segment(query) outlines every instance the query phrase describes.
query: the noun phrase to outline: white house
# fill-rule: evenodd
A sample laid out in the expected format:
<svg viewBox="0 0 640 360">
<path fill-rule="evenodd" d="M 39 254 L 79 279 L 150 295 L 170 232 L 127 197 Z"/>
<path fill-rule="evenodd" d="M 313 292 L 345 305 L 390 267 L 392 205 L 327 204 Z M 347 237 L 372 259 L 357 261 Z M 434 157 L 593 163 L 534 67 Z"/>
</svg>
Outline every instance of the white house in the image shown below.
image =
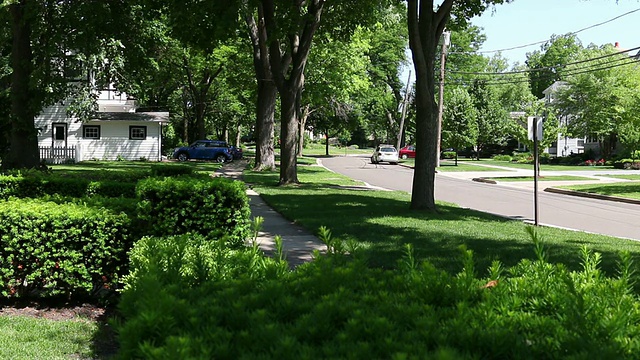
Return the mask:
<svg viewBox="0 0 640 360">
<path fill-rule="evenodd" d="M 117 92 L 114 88 L 110 88 L 99 92 L 97 103 L 98 111 L 92 119 L 83 122 L 67 115 L 67 107 L 63 101 L 45 109 L 35 120 L 36 127 L 40 130 L 38 138 L 41 159 L 51 163 L 59 163 L 68 161 L 103 160 L 138 160 L 161 161 L 162 128 L 169 120 L 169 112 L 138 112 L 135 100 L 128 98 L 126 94 Z"/>
</svg>

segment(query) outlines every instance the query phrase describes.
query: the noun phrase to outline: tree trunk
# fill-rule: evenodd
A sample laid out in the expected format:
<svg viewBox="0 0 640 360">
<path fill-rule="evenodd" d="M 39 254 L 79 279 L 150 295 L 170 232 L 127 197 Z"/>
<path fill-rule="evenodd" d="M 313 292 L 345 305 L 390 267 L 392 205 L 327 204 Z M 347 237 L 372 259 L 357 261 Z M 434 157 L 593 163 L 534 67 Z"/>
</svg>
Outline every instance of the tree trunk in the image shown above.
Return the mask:
<svg viewBox="0 0 640 360">
<path fill-rule="evenodd" d="M 3 159 L 2 169 L 36 168 L 40 166 L 40 161 L 37 134 L 35 127 L 35 118 L 36 112 L 32 103 L 33 95 L 30 87 L 33 70 L 32 64 L 31 31 L 26 0 L 22 0 L 17 3 L 9 5 L 11 15 L 12 33 L 12 40 L 11 63 L 13 71 L 11 79 L 11 111 L 9 123 L 10 130 L 9 137 L 9 148 Z"/>
<path fill-rule="evenodd" d="M 300 118 L 299 129 L 299 140 L 298 145 L 299 143 L 298 152 L 298 156 L 303 156 L 304 142 L 304 137 L 306 125 L 307 120 L 310 112 L 309 111 L 309 105 L 306 105 L 303 110 Z"/>
<path fill-rule="evenodd" d="M 438 130 L 437 117 L 437 109 L 434 91 L 436 87 L 434 74 L 437 44 L 448 19 L 454 0 L 445 0 L 435 13 L 433 0 L 408 0 L 408 19 L 409 41 L 416 74 L 416 149 L 417 147 L 410 209 L 436 211 L 435 198 L 435 175 L 438 158 L 437 149 Z"/>
<path fill-rule="evenodd" d="M 257 102 L 256 127 L 256 149 L 254 170 L 259 171 L 267 170 L 272 172 L 275 168 L 274 135 L 275 122 L 274 123 L 277 94 L 277 89 L 274 83 L 269 61 L 269 48 L 267 42 L 267 33 L 264 20 L 264 8 L 261 3 L 258 6 L 258 22 L 254 17 L 253 11 L 249 9 L 248 4 L 245 4 L 246 8 L 245 20 L 247 25 L 248 33 L 252 43 L 254 68 L 258 87 Z"/>
<path fill-rule="evenodd" d="M 236 128 L 236 132 L 235 143 L 234 145 L 237 147 L 240 147 L 241 141 L 241 137 L 242 127 L 239 123 Z"/>
<path fill-rule="evenodd" d="M 328 156 L 329 156 L 329 129 L 325 129 L 325 155 Z"/>
<path fill-rule="evenodd" d="M 273 81 L 258 79 L 258 97 L 257 106 L 256 133 L 257 138 L 256 145 L 255 165 L 253 170 L 260 171 L 267 170 L 271 171 L 275 169 L 274 134 L 275 122 L 274 124 L 275 107 L 277 95 L 277 90 Z"/>
<path fill-rule="evenodd" d="M 279 184 L 283 185 L 299 183 L 297 176 L 296 156 L 297 134 L 298 123 L 296 105 L 296 96 L 299 85 L 289 85 L 287 82 L 287 86 L 280 91 L 281 107 L 281 150 L 280 177 Z"/>
</svg>

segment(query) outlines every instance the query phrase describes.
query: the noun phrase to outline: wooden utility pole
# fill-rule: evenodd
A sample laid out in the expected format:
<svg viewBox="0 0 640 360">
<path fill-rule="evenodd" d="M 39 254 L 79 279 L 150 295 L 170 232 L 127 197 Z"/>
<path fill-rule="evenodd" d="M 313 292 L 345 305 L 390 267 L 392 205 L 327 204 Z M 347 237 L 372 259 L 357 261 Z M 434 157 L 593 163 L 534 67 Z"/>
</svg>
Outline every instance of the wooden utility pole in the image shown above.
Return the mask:
<svg viewBox="0 0 640 360">
<path fill-rule="evenodd" d="M 411 77 L 411 71 L 409 71 L 405 92 L 405 96 L 403 101 L 403 105 L 401 119 L 400 126 L 397 139 L 397 144 L 396 148 L 399 152 L 401 144 L 401 142 L 403 137 L 404 129 L 404 124 L 407 110 L 409 94 L 409 88 Z"/>
<path fill-rule="evenodd" d="M 443 40 L 441 53 L 440 70 L 440 76 L 439 97 L 438 108 L 437 131 L 436 156 L 436 167 L 440 167 L 441 136 L 442 128 L 443 109 L 444 93 L 445 71 L 445 66 L 447 49 L 449 45 L 450 39 L 450 32 L 445 31 L 443 34 Z"/>
</svg>

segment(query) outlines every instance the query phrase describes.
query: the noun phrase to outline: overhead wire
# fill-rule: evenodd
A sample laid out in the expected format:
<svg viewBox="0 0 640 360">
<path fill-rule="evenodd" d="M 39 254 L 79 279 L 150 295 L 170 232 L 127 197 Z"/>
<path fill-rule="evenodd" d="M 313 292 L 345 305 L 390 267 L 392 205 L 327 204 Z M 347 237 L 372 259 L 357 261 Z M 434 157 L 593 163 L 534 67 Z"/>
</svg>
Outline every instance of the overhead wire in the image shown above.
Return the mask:
<svg viewBox="0 0 640 360">
<path fill-rule="evenodd" d="M 479 54 L 488 53 L 494 53 L 513 50 L 519 49 L 532 46 L 546 43 L 554 39 L 549 37 L 549 39 L 538 41 L 531 43 L 501 49 L 493 50 L 488 50 L 473 52 L 450 52 L 450 54 L 468 54 L 481 53 Z M 636 12 L 640 11 L 640 8 L 637 8 L 600 23 L 594 24 L 578 30 L 564 34 L 567 35 L 574 35 L 587 30 L 612 22 L 618 19 Z"/>
<path fill-rule="evenodd" d="M 632 64 L 638 64 L 638 60 L 634 58 L 629 58 L 627 59 L 620 59 L 602 64 L 593 64 L 587 67 L 572 69 L 570 69 L 562 73 L 562 76 L 572 76 L 609 69 Z M 480 79 L 485 81 L 484 84 L 489 85 L 514 84 L 530 82 L 530 78 L 524 78 L 522 79 L 515 79 L 511 80 L 507 79 Z M 465 85 L 473 83 L 473 81 L 478 79 L 467 80 L 451 77 L 446 81 L 449 83 Z M 551 75 L 538 77 L 537 80 L 548 80 L 554 78 L 557 74 L 549 74 Z M 499 73 L 496 74 L 500 77 Z M 620 62 L 624 60 L 627 61 Z"/>
</svg>

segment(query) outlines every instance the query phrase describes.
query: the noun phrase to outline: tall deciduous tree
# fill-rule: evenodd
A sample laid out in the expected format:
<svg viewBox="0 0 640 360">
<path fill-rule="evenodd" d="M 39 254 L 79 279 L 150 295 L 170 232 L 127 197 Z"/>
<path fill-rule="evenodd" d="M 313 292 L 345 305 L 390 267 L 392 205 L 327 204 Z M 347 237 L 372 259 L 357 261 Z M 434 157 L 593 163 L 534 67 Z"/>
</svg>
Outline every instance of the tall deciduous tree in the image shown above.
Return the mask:
<svg viewBox="0 0 640 360">
<path fill-rule="evenodd" d="M 442 139 L 445 146 L 451 147 L 457 151 L 464 147 L 473 145 L 477 142 L 478 134 L 478 111 L 474 105 L 473 99 L 465 89 L 458 87 L 451 92 L 446 101 L 447 105 L 444 111 L 443 118 Z M 456 166 L 457 164 L 457 154 L 456 156 Z"/>
<path fill-rule="evenodd" d="M 465 23 L 470 18 L 483 12 L 489 5 L 510 2 L 509 0 L 467 0 L 463 1 L 445 0 L 438 4 L 432 0 L 408 0 L 408 18 L 409 42 L 416 74 L 416 145 L 418 149 L 416 156 L 411 203 L 411 209 L 428 210 L 436 211 L 434 191 L 435 187 L 435 169 L 438 155 L 436 151 L 437 143 L 437 122 L 435 96 L 434 91 L 436 87 L 434 74 L 436 55 L 439 40 L 449 20 L 453 17 L 452 26 L 461 23 Z"/>
<path fill-rule="evenodd" d="M 283 0 L 260 0 L 252 1 L 246 0 L 247 16 L 258 16 L 256 23 L 259 35 L 262 31 L 264 36 L 257 36 L 258 41 L 253 50 L 262 49 L 260 60 L 267 62 L 270 73 L 280 96 L 281 139 L 281 159 L 279 184 L 285 185 L 298 182 L 296 160 L 296 152 L 299 110 L 297 106 L 304 83 L 304 72 L 314 36 L 318 30 L 322 19 L 326 18 L 324 29 L 336 35 L 347 36 L 352 33 L 358 23 L 368 20 L 385 5 L 386 1 L 380 0 L 341 1 L 335 0 L 307 0 L 303 1 Z"/>
<path fill-rule="evenodd" d="M 542 45 L 540 50 L 528 53 L 526 63 L 530 70 L 529 75 L 532 92 L 537 98 L 542 98 L 544 90 L 556 81 L 561 80 L 567 69 L 565 65 L 574 60 L 581 50 L 582 46 L 575 34 L 553 36 L 549 41 Z"/>
<path fill-rule="evenodd" d="M 9 94 L 11 105 L 4 136 L 8 139 L 8 147 L 4 152 L 2 165 L 3 169 L 38 167 L 40 162 L 37 138 L 37 130 L 34 125 L 35 116 L 46 106 L 66 98 L 74 89 L 69 80 L 88 70 L 88 66 L 105 67 L 109 64 L 102 61 L 92 62 L 97 59 L 96 54 L 105 53 L 105 42 L 113 28 L 111 21 L 117 12 L 113 10 L 124 6 L 117 1 L 93 2 L 85 2 L 42 0 L 5 0 L 0 3 L 0 18 L 8 18 L 11 40 L 11 45 L 9 54 L 11 71 Z"/>
<path fill-rule="evenodd" d="M 475 144 L 478 161 L 482 152 L 488 145 L 504 145 L 509 134 L 508 129 L 508 124 L 509 120 L 508 113 L 501 105 L 498 100 L 496 90 L 488 86 L 486 81 L 480 80 L 475 80 L 472 85 L 469 92 L 473 100 L 474 105 L 477 111 L 477 124 L 478 132 Z"/>
<path fill-rule="evenodd" d="M 580 59 L 586 62 L 572 66 L 568 71 L 572 71 L 573 75 L 567 77 L 567 85 L 558 90 L 555 106 L 562 115 L 568 116 L 568 132 L 574 136 L 590 136 L 598 139 L 602 156 L 608 159 L 615 148 L 618 132 L 633 129 L 627 125 L 632 124 L 637 120 L 637 101 L 640 82 L 638 74 L 637 61 L 632 60 L 626 53 L 622 52 L 610 45 L 600 47 L 590 46 L 581 53 Z M 633 142 L 633 134 L 629 133 L 628 141 Z"/>
</svg>

